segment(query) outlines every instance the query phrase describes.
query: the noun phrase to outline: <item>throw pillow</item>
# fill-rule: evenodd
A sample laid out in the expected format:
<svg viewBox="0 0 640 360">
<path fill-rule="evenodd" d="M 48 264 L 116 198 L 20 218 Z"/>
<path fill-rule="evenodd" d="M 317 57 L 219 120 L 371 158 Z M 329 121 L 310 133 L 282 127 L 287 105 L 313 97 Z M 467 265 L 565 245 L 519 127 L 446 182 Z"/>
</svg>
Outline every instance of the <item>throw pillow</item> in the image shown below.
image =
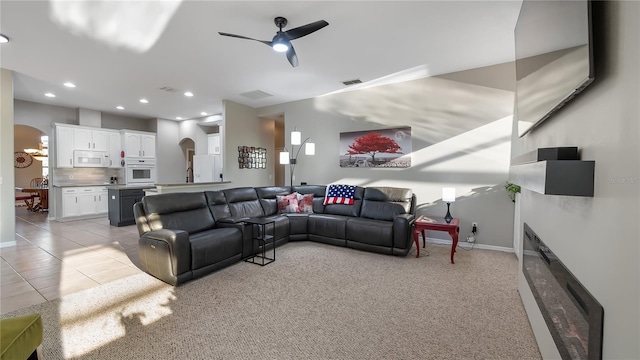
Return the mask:
<svg viewBox="0 0 640 360">
<path fill-rule="evenodd" d="M 278 212 L 279 214 L 284 213 L 286 212 L 286 208 L 288 204 L 288 199 L 285 198 L 285 196 L 278 195 L 276 196 L 277 202 Z"/>
<path fill-rule="evenodd" d="M 305 195 L 295 192 L 285 196 L 276 196 L 277 200 L 278 208 L 278 213 L 313 213 L 313 194 L 307 194 Z"/>
<path fill-rule="evenodd" d="M 307 194 L 303 195 L 299 194 L 301 197 L 298 198 L 298 205 L 299 211 L 297 212 L 304 213 L 313 213 L 313 194 Z"/>
</svg>

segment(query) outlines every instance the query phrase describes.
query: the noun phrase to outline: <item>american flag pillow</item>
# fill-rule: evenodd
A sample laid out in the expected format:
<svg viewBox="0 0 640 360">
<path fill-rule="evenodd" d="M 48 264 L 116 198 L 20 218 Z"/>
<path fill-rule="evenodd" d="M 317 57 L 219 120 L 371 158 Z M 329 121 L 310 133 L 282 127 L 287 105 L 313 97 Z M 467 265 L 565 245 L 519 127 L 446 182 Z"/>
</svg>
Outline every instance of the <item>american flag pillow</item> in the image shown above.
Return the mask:
<svg viewBox="0 0 640 360">
<path fill-rule="evenodd" d="M 324 205 L 333 204 L 337 204 L 352 205 L 354 202 L 354 197 L 356 186 L 348 185 L 329 185 L 327 188 L 325 197 L 324 201 Z"/>
</svg>

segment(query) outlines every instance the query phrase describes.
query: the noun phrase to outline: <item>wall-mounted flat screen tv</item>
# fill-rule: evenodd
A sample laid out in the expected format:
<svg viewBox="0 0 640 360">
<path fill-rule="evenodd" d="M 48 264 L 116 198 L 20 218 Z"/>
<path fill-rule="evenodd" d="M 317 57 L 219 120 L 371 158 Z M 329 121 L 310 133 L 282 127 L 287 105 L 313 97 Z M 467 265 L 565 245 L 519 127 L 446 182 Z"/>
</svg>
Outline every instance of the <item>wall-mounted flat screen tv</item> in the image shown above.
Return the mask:
<svg viewBox="0 0 640 360">
<path fill-rule="evenodd" d="M 523 136 L 544 121 L 593 81 L 594 77 L 591 26 L 591 0 L 552 1 L 534 0 L 523 0 L 520 12 L 515 29 L 516 80 L 516 112 L 519 136 Z"/>
</svg>

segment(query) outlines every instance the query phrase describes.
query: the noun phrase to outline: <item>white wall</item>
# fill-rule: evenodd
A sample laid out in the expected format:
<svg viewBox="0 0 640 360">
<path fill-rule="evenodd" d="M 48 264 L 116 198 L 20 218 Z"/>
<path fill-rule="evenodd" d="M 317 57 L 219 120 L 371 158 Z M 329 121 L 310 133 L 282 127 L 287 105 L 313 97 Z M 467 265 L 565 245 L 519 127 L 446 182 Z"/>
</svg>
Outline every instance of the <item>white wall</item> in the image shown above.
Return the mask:
<svg viewBox="0 0 640 360">
<path fill-rule="evenodd" d="M 156 150 L 157 172 L 157 183 L 171 184 L 172 183 L 184 183 L 186 178 L 186 159 L 182 152 L 180 145 L 179 132 L 179 125 L 176 121 L 161 119 L 157 119 Z"/>
<path fill-rule="evenodd" d="M 155 132 L 155 121 L 151 120 L 134 118 L 113 114 L 102 112 L 101 117 L 102 128 L 114 129 L 118 130 L 123 129 L 136 130 L 140 131 Z"/>
<path fill-rule="evenodd" d="M 564 146 L 579 146 L 583 160 L 595 160 L 595 193 L 593 198 L 541 195 L 524 189 L 521 198 L 521 219 L 530 226 L 586 288 L 604 306 L 604 336 L 603 359 L 640 359 L 640 243 L 639 239 L 640 199 L 640 53 L 640 3 L 633 1 L 611 1 L 607 2 L 594 2 L 594 30 L 596 67 L 595 80 L 584 92 L 538 128 L 521 139 L 513 140 L 523 153 L 541 147 Z"/>
<path fill-rule="evenodd" d="M 256 113 L 256 109 L 225 100 L 223 104 L 223 111 L 225 140 L 223 145 L 225 150 L 224 157 L 224 181 L 231 181 L 232 187 L 240 187 L 249 186 L 253 187 L 274 185 L 274 175 L 273 160 L 277 161 L 274 154 L 275 120 L 260 119 Z M 262 147 L 267 149 L 267 169 L 240 169 L 238 165 L 238 146 Z"/>
<path fill-rule="evenodd" d="M 16 125 L 25 125 L 33 127 L 39 130 L 51 138 L 53 135 L 53 123 L 60 123 L 71 124 L 78 125 L 76 108 L 71 108 L 52 105 L 19 100 L 15 100 L 14 104 L 15 108 L 14 121 Z"/>
<path fill-rule="evenodd" d="M 311 141 L 316 143 L 316 156 L 299 155 L 294 183 L 325 184 L 338 182 L 368 186 L 391 186 L 411 188 L 417 195 L 420 213 L 444 216 L 447 206 L 441 201 L 442 187 L 456 187 L 457 200 L 451 207 L 452 214 L 461 219 L 461 238 L 470 233 L 472 220 L 479 223 L 478 243 L 511 248 L 513 231 L 513 205 L 502 186 L 508 177 L 513 100 L 514 66 L 510 63 L 451 74 L 341 93 L 259 109 L 257 114 L 263 117 L 284 112 L 286 145 L 290 145 L 290 132 L 295 128 L 301 131 L 304 138 L 311 136 Z M 412 126 L 412 167 L 404 169 L 344 168 L 339 167 L 339 141 L 341 132 L 371 130 L 402 126 Z M 431 232 L 426 236 L 450 239 L 446 233 Z M 288 184 L 289 172 L 287 168 L 286 176 Z"/>
<path fill-rule="evenodd" d="M 177 123 L 179 127 L 179 142 L 185 139 L 190 139 L 194 142 L 195 146 L 195 155 L 204 155 L 208 154 L 208 143 L 207 134 L 198 124 L 198 120 L 186 120 L 181 122 Z"/>
<path fill-rule="evenodd" d="M 0 68 L 0 247 L 15 245 L 15 195 L 13 155 L 14 141 L 14 115 L 13 92 L 13 75 L 12 71 Z"/>
</svg>

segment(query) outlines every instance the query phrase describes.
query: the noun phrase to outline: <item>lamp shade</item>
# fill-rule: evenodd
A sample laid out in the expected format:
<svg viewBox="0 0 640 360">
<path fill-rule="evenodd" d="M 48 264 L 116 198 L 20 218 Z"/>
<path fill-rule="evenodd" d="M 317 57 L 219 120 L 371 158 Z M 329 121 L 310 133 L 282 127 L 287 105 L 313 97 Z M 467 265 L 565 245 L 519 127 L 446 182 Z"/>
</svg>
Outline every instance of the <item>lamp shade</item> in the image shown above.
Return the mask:
<svg viewBox="0 0 640 360">
<path fill-rule="evenodd" d="M 311 143 L 309 142 L 305 144 L 305 154 L 308 155 L 315 155 L 315 143 Z"/>
<path fill-rule="evenodd" d="M 301 132 L 297 131 L 292 131 L 291 134 L 291 144 L 294 145 L 300 145 L 301 143 Z"/>
<path fill-rule="evenodd" d="M 443 188 L 442 191 L 442 200 L 445 202 L 455 202 L 455 188 Z"/>
<path fill-rule="evenodd" d="M 279 159 L 279 163 L 282 164 L 289 164 L 290 162 L 289 156 L 289 152 L 285 152 L 280 152 Z"/>
</svg>

